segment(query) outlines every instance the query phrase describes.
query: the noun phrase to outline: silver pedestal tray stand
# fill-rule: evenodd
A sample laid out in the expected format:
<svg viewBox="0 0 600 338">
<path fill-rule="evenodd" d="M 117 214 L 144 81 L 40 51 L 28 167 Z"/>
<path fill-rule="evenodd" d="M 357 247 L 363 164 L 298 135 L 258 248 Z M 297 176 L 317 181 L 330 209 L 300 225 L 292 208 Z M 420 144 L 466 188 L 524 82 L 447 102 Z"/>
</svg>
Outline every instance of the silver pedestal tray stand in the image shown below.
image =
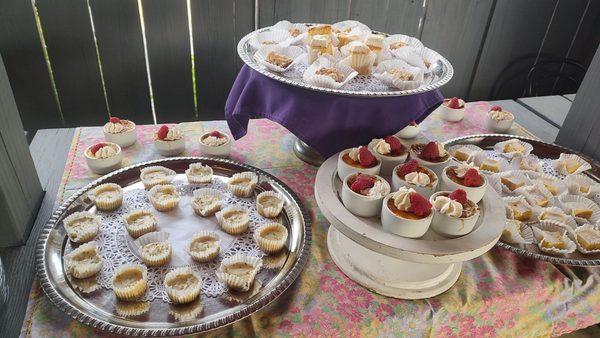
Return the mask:
<svg viewBox="0 0 600 338">
<path fill-rule="evenodd" d="M 241 39 L 238 44 L 237 49 L 240 58 L 250 67 L 261 74 L 282 83 L 310 90 L 326 93 L 333 95 L 369 98 L 375 98 L 405 96 L 421 94 L 437 89 L 449 82 L 453 75 L 453 68 L 449 61 L 437 52 L 428 48 L 423 48 L 423 55 L 433 61 L 430 66 L 425 78 L 425 84 L 416 89 L 406 90 L 399 90 L 391 88 L 385 91 L 352 90 L 344 89 L 335 89 L 319 87 L 307 83 L 300 77 L 289 77 L 271 71 L 255 60 L 254 56 L 255 50 L 251 45 L 251 40 L 259 33 L 270 30 L 272 27 L 264 27 L 248 34 Z M 304 142 L 296 138 L 293 149 L 297 157 L 306 162 L 312 165 L 318 166 L 325 160 L 317 151 Z M 373 33 L 389 35 L 385 33 L 373 31 Z M 313 23 L 304 24 L 308 26 L 314 25 Z"/>
<path fill-rule="evenodd" d="M 319 207 L 331 225 L 328 232 L 328 249 L 337 266 L 350 278 L 365 287 L 382 295 L 403 299 L 421 299 L 435 296 L 449 289 L 457 280 L 461 272 L 462 262 L 481 256 L 495 245 L 504 229 L 505 213 L 503 205 L 496 202 L 501 198 L 490 186 L 479 205 L 481 214 L 473 231 L 464 236 L 452 239 L 444 238 L 430 229 L 422 238 L 416 239 L 407 238 L 384 232 L 378 217 L 366 218 L 355 216 L 344 207 L 340 198 L 341 182 L 337 175 L 337 166 L 338 154 L 325 161 L 318 171 L 315 184 L 315 196 Z"/>
</svg>

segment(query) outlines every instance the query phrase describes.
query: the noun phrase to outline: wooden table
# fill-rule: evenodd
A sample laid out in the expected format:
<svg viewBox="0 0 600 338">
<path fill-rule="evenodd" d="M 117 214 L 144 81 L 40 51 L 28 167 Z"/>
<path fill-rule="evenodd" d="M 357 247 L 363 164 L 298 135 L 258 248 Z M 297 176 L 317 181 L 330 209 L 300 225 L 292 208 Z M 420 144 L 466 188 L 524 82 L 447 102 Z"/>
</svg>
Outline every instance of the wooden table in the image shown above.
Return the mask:
<svg viewBox="0 0 600 338">
<path fill-rule="evenodd" d="M 556 127 L 561 128 L 571 106 L 572 102 L 563 96 L 557 95 L 552 96 L 530 97 L 517 99 L 517 101 L 530 110 Z"/>
</svg>

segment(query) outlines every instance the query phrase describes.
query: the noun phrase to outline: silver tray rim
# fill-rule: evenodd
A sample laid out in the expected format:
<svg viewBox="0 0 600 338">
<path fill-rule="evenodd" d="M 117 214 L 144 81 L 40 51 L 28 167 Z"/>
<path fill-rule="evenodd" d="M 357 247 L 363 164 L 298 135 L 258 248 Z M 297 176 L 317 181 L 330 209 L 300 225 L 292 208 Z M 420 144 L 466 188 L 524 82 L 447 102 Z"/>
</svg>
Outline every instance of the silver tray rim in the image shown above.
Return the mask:
<svg viewBox="0 0 600 338">
<path fill-rule="evenodd" d="M 230 324 L 247 317 L 266 306 L 276 299 L 293 283 L 303 270 L 309 256 L 312 239 L 310 214 L 295 192 L 280 180 L 268 172 L 253 166 L 228 159 L 209 157 L 177 157 L 154 160 L 137 163 L 112 172 L 93 181 L 77 191 L 62 204 L 53 214 L 42 230 L 37 240 L 35 255 L 37 273 L 41 287 L 52 303 L 72 318 L 84 324 L 110 333 L 134 336 L 164 336 L 185 335 L 209 331 Z M 159 165 L 166 162 L 183 161 L 216 161 L 222 164 L 239 166 L 245 169 L 253 171 L 278 184 L 281 188 L 296 205 L 303 223 L 303 239 L 300 244 L 296 260 L 286 276 L 269 292 L 232 314 L 203 323 L 172 328 L 145 328 L 129 327 L 108 322 L 89 315 L 83 310 L 75 306 L 61 296 L 48 273 L 46 253 L 50 232 L 54 229 L 63 214 L 73 202 L 94 187 L 106 181 L 110 178 L 126 171 L 150 165 Z"/>
<path fill-rule="evenodd" d="M 364 91 L 352 91 L 341 89 L 326 88 L 314 86 L 303 82 L 294 81 L 290 79 L 267 70 L 253 59 L 254 58 L 246 52 L 246 44 L 254 35 L 267 30 L 273 26 L 268 26 L 251 32 L 246 35 L 238 42 L 237 49 L 238 54 L 245 64 L 249 66 L 254 70 L 267 77 L 280 82 L 290 85 L 310 90 L 336 95 L 355 97 L 372 98 L 406 96 L 425 93 L 439 88 L 448 83 L 453 76 L 454 70 L 451 64 L 447 59 L 437 52 L 424 46 L 424 48 L 434 53 L 438 58 L 445 70 L 440 78 L 436 82 L 412 90 L 376 92 Z M 316 23 L 300 23 L 309 26 Z M 376 31 L 372 32 L 387 35 L 389 34 Z"/>
<path fill-rule="evenodd" d="M 554 264 L 558 264 L 574 266 L 585 266 L 589 267 L 594 266 L 600 266 L 600 259 L 576 259 L 552 256 L 541 253 L 532 252 L 523 248 L 515 246 L 509 243 L 504 242 L 500 239 L 497 243 L 497 246 L 515 253 L 532 259 L 549 262 Z M 514 138 L 526 141 L 538 142 L 561 151 L 575 154 L 582 156 L 594 166 L 600 167 L 599 163 L 585 155 L 566 147 L 536 139 L 531 137 L 505 134 L 476 134 L 454 138 L 444 142 L 444 146 L 449 146 L 459 144 L 462 142 L 472 139 L 488 137 L 500 137 L 508 139 Z"/>
</svg>

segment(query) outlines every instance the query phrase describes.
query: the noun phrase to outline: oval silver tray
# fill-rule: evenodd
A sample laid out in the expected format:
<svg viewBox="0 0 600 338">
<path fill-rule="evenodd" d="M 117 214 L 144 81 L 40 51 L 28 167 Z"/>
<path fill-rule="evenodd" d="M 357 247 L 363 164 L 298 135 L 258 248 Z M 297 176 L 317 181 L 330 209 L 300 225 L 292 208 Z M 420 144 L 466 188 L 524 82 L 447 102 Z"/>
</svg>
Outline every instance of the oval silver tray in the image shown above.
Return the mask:
<svg viewBox="0 0 600 338">
<path fill-rule="evenodd" d="M 299 78 L 289 78 L 270 71 L 260 64 L 256 62 L 253 55 L 255 51 L 252 47 L 249 42 L 256 34 L 270 29 L 272 27 L 264 27 L 248 34 L 239 41 L 237 48 L 238 53 L 241 59 L 249 66 L 261 74 L 280 82 L 290 85 L 316 91 L 337 95 L 363 97 L 383 97 L 404 96 L 425 93 L 439 88 L 449 82 L 453 75 L 453 68 L 449 61 L 437 52 L 427 48 L 423 49 L 425 54 L 436 60 L 430 67 L 431 71 L 425 80 L 426 84 L 416 89 L 408 90 L 399 90 L 379 91 L 375 92 L 371 91 L 356 91 L 341 89 L 333 89 L 314 86 L 305 82 Z M 374 31 L 374 33 L 382 34 L 387 36 L 389 34 Z M 315 25 L 311 23 L 307 23 L 308 26 Z"/>
<path fill-rule="evenodd" d="M 161 336 L 182 335 L 203 332 L 227 325 L 248 316 L 269 304 L 284 292 L 298 276 L 306 262 L 309 253 L 311 238 L 310 218 L 297 195 L 282 182 L 270 174 L 252 166 L 225 159 L 194 157 L 183 157 L 151 161 L 137 164 L 116 171 L 94 181 L 78 191 L 59 207 L 41 232 L 36 249 L 36 265 L 40 283 L 46 294 L 54 304 L 73 318 L 89 326 L 112 333 L 141 336 Z M 236 172 L 253 171 L 260 177 L 256 191 L 274 190 L 284 195 L 285 205 L 282 220 L 284 225 L 288 228 L 289 236 L 285 251 L 280 258 L 283 263 L 279 269 L 263 269 L 259 275 L 262 285 L 260 289 L 247 295 L 239 295 L 243 301 L 234 302 L 224 297 L 208 297 L 201 295 L 202 313 L 191 319 L 179 321 L 169 312 L 171 305 L 158 299 L 151 302 L 149 311 L 143 315 L 129 318 L 118 315 L 115 310 L 116 302 L 112 291 L 101 288 L 88 295 L 83 294 L 72 287 L 63 267 L 63 254 L 68 242 L 62 221 L 64 217 L 76 211 L 88 210 L 94 212 L 95 208 L 87 196 L 88 191 L 100 184 L 109 182 L 120 184 L 125 190 L 143 187 L 139 180 L 140 168 L 152 165 L 160 165 L 173 169 L 181 176 L 190 163 L 199 161 L 211 166 L 215 177 L 224 181 Z"/>
<path fill-rule="evenodd" d="M 591 164 L 592 168 L 584 173 L 599 183 L 600 181 L 600 164 L 596 161 L 584 155 L 564 147 L 554 144 L 548 143 L 527 137 L 511 135 L 497 134 L 478 134 L 453 139 L 446 141 L 444 145 L 449 146 L 460 144 L 474 144 L 485 150 L 491 150 L 496 143 L 514 138 L 520 139 L 529 143 L 534 147 L 532 153 L 541 158 L 549 158 L 554 159 L 558 158 L 561 153 L 571 153 L 579 155 Z M 536 245 L 523 245 L 508 243 L 501 240 L 496 243 L 500 247 L 516 253 L 533 259 L 545 261 L 556 264 L 560 264 L 576 266 L 600 266 L 600 254 L 584 255 L 577 251 L 564 257 L 552 256 L 541 252 Z"/>
</svg>

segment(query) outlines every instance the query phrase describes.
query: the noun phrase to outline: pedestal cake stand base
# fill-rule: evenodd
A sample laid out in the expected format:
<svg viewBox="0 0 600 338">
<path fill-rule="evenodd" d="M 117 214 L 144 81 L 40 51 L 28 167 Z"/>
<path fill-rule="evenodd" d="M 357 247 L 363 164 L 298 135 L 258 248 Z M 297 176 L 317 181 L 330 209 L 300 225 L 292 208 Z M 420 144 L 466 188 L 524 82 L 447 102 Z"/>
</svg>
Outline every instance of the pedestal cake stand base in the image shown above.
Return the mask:
<svg viewBox="0 0 600 338">
<path fill-rule="evenodd" d="M 403 299 L 422 299 L 432 297 L 443 293 L 454 285 L 461 273 L 462 262 L 446 264 L 430 264 L 405 261 L 378 253 L 358 244 L 345 236 L 334 227 L 330 226 L 327 239 L 328 250 L 337 266 L 350 278 L 368 289 L 385 296 Z"/>
<path fill-rule="evenodd" d="M 296 156 L 303 161 L 307 163 L 315 166 L 319 166 L 323 163 L 325 159 L 314 149 L 304 142 L 297 138 L 295 138 L 294 145 L 293 149 Z"/>
</svg>

